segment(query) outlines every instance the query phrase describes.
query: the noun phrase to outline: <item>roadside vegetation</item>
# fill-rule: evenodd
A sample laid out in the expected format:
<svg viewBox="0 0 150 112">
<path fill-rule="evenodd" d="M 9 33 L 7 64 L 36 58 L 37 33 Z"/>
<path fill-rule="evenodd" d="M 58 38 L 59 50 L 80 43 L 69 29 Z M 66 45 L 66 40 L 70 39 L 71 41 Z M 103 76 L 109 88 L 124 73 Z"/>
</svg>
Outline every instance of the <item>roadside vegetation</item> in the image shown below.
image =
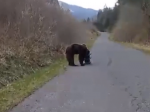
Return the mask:
<svg viewBox="0 0 150 112">
<path fill-rule="evenodd" d="M 104 9 L 99 11 L 97 18 L 97 20 L 95 23 L 96 26 L 102 31 L 109 31 L 111 35 L 110 34 L 110 39 L 114 41 L 124 43 L 124 45 L 127 45 L 143 51 L 150 52 L 150 1 L 148 0 L 118 0 L 114 8 L 112 8 L 104 7 Z"/>
<path fill-rule="evenodd" d="M 9 109 L 16 105 L 35 90 L 40 87 L 55 76 L 62 72 L 66 66 L 66 61 L 64 55 L 64 51 L 66 46 L 73 43 L 88 43 L 89 48 L 91 46 L 95 39 L 99 34 L 94 26 L 90 27 L 85 23 L 77 21 L 69 12 L 63 10 L 59 7 L 58 2 L 53 3 L 53 0 L 10 0 L 0 0 L 0 112 L 4 112 Z"/>
</svg>

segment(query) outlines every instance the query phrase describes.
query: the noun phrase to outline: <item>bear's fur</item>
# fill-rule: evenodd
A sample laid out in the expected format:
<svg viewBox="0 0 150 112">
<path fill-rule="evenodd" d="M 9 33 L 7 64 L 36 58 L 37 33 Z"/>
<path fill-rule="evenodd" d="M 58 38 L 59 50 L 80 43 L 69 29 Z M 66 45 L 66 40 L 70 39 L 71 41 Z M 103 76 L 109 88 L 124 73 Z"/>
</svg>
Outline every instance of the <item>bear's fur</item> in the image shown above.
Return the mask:
<svg viewBox="0 0 150 112">
<path fill-rule="evenodd" d="M 83 62 L 85 58 L 87 51 L 88 50 L 85 44 L 81 45 L 82 44 L 73 44 L 71 45 L 66 48 L 66 52 L 64 53 L 66 53 L 66 57 L 69 65 L 71 66 L 78 66 L 76 65 L 75 65 L 74 60 L 74 55 L 77 54 L 79 55 L 79 61 L 81 66 L 84 66 Z"/>
</svg>

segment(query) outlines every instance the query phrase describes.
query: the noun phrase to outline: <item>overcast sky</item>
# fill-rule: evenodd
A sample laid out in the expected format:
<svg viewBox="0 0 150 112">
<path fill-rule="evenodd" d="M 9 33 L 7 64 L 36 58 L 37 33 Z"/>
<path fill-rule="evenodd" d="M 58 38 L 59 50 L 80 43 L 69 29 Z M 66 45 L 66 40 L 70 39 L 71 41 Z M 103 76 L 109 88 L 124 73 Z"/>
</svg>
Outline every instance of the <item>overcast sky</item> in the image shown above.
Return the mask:
<svg viewBox="0 0 150 112">
<path fill-rule="evenodd" d="M 63 1 L 70 4 L 81 6 L 85 8 L 90 8 L 98 10 L 99 9 L 103 9 L 103 8 L 105 4 L 109 7 L 112 7 L 116 4 L 114 3 L 118 0 L 61 0 L 59 1 Z"/>
</svg>

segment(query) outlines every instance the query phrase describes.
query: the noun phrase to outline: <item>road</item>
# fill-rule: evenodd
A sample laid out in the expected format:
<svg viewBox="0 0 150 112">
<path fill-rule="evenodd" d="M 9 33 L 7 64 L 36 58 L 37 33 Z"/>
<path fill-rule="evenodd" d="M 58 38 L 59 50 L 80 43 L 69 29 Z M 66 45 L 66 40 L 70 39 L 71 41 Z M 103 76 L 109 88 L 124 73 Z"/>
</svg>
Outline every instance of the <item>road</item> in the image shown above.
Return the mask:
<svg viewBox="0 0 150 112">
<path fill-rule="evenodd" d="M 92 55 L 92 65 L 84 66 L 73 67 L 69 67 L 65 73 L 60 75 L 49 82 L 30 96 L 12 110 L 9 112 L 149 112 L 150 110 L 150 56 L 147 55 L 137 50 L 120 45 L 120 44 L 109 41 L 108 38 L 109 34 L 105 33 L 102 33 L 101 37 L 97 39 L 91 51 Z"/>
</svg>

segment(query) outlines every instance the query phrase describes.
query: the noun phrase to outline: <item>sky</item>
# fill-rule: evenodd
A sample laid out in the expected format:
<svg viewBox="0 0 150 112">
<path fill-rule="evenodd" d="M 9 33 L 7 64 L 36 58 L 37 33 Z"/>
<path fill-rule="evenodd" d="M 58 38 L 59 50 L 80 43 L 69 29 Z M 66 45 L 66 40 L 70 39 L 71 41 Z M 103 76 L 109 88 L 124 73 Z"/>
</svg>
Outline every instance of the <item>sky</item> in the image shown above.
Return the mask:
<svg viewBox="0 0 150 112">
<path fill-rule="evenodd" d="M 106 3 L 107 7 L 114 7 L 115 4 L 117 0 L 59 0 L 70 4 L 71 4 L 80 6 L 86 8 L 91 8 L 96 10 L 103 9 Z"/>
</svg>

